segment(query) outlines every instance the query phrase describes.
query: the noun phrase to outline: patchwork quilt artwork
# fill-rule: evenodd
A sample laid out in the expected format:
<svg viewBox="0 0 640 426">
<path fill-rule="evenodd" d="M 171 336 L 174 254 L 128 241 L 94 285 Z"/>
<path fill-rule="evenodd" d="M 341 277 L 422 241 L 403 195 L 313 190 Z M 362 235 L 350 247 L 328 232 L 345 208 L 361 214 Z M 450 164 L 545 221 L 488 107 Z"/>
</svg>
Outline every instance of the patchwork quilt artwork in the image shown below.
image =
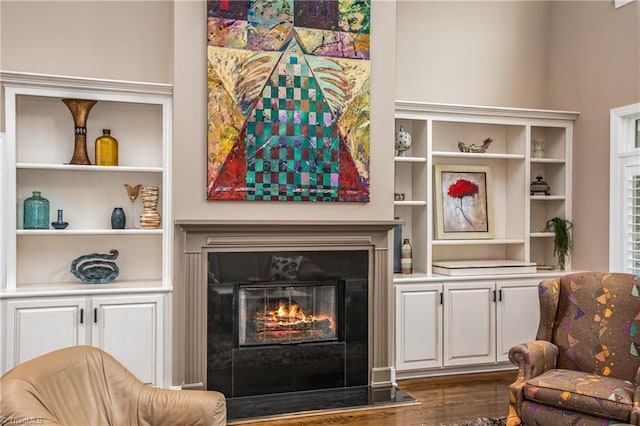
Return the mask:
<svg viewBox="0 0 640 426">
<path fill-rule="evenodd" d="M 370 106 L 370 0 L 207 0 L 208 23 L 208 82 L 207 199 L 212 200 L 369 202 Z"/>
</svg>

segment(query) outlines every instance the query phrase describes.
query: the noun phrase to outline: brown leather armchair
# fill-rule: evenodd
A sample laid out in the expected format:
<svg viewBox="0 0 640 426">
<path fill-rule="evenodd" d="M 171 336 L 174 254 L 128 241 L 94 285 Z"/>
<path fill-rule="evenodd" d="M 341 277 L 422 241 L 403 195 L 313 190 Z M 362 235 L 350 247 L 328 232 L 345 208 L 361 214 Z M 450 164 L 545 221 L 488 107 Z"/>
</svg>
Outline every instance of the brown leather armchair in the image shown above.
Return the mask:
<svg viewBox="0 0 640 426">
<path fill-rule="evenodd" d="M 566 275 L 558 279 L 544 281 L 539 284 L 540 320 L 536 341 L 512 347 L 509 354 L 510 360 L 519 367 L 517 379 L 510 387 L 510 411 L 506 425 L 513 426 L 521 424 L 558 426 L 565 425 L 603 425 L 640 424 L 640 276 L 618 273 L 586 272 Z"/>
<path fill-rule="evenodd" d="M 97 348 L 89 346 L 76 346 L 58 350 L 27 361 L 6 372 L 0 379 L 0 423 L 28 423 L 32 424 L 97 426 L 102 425 L 226 425 L 226 403 L 224 395 L 217 392 L 190 390 L 172 390 L 157 388 L 142 383 L 114 358 Z"/>
</svg>

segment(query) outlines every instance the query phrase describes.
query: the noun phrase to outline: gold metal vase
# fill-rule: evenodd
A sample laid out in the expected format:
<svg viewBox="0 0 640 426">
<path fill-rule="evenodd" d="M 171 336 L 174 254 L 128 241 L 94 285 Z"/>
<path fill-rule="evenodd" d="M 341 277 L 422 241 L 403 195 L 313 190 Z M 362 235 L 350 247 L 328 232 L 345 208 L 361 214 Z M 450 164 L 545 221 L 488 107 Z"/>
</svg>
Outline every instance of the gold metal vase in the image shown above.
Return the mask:
<svg viewBox="0 0 640 426">
<path fill-rule="evenodd" d="M 89 165 L 91 164 L 87 153 L 86 142 L 86 124 L 89 113 L 91 109 L 97 102 L 96 100 L 72 99 L 62 99 L 69 109 L 72 115 L 74 122 L 75 142 L 73 156 L 68 164 Z"/>
</svg>

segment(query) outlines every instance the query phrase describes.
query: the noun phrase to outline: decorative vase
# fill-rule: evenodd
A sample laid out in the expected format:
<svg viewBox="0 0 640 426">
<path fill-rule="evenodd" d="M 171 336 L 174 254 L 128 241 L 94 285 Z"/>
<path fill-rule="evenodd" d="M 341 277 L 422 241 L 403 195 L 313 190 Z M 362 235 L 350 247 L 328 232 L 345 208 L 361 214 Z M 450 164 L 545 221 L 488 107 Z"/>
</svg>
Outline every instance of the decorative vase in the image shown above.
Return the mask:
<svg viewBox="0 0 640 426">
<path fill-rule="evenodd" d="M 68 226 L 68 222 L 63 221 L 63 210 L 58 208 L 57 213 L 57 221 L 53 222 L 51 222 L 51 225 L 56 229 L 60 230 L 64 229 Z"/>
<path fill-rule="evenodd" d="M 99 137 L 95 140 L 95 164 L 105 166 L 118 166 L 118 141 L 110 135 L 110 129 L 103 129 L 103 135 Z"/>
<path fill-rule="evenodd" d="M 49 229 L 50 218 L 49 215 L 49 202 L 46 198 L 42 197 L 40 191 L 33 191 L 32 196 L 24 200 L 23 225 L 23 229 Z"/>
<path fill-rule="evenodd" d="M 532 142 L 532 157 L 535 158 L 542 158 L 544 157 L 545 147 L 545 140 L 543 139 L 533 139 Z"/>
<path fill-rule="evenodd" d="M 405 156 L 405 152 L 411 147 L 412 142 L 412 138 L 410 133 L 405 130 L 401 125 L 399 131 L 395 135 L 395 148 L 398 156 Z"/>
<path fill-rule="evenodd" d="M 88 156 L 86 146 L 86 123 L 90 109 L 98 102 L 94 100 L 74 99 L 62 99 L 69 109 L 72 115 L 74 122 L 75 143 L 73 155 L 69 163 L 70 164 L 85 165 L 90 165 L 91 163 Z"/>
<path fill-rule="evenodd" d="M 158 200 L 159 196 L 159 188 L 155 186 L 143 186 L 141 190 L 141 194 L 143 205 L 143 210 L 140 216 L 140 224 L 141 228 L 152 229 L 156 229 L 160 227 L 161 221 L 160 215 L 157 211 Z"/>
<path fill-rule="evenodd" d="M 133 186 L 127 185 L 129 184 L 124 184 L 127 194 L 127 195 L 131 202 L 131 216 L 133 219 L 130 224 L 130 228 L 136 228 L 136 229 L 140 228 L 139 219 L 140 221 L 140 215 L 136 211 L 136 207 L 135 202 L 139 195 L 142 185 L 138 184 Z"/>
<path fill-rule="evenodd" d="M 402 244 L 401 251 L 401 274 L 412 274 L 412 247 L 409 239 L 405 238 Z"/>
<path fill-rule="evenodd" d="M 126 224 L 126 217 L 124 211 L 121 207 L 117 207 L 113 209 L 111 216 L 111 223 L 112 229 L 124 229 Z"/>
</svg>

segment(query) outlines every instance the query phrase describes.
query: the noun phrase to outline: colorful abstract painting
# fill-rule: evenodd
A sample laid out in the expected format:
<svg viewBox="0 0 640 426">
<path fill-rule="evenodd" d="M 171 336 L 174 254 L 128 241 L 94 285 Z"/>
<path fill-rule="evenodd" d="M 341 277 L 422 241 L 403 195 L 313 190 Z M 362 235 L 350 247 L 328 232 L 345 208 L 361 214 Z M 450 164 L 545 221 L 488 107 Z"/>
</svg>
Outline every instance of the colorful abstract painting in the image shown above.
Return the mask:
<svg viewBox="0 0 640 426">
<path fill-rule="evenodd" d="M 213 200 L 298 201 L 334 201 L 369 202 L 370 103 L 370 0 L 209 0 L 207 4 L 208 20 L 208 140 L 207 199 Z"/>
</svg>

